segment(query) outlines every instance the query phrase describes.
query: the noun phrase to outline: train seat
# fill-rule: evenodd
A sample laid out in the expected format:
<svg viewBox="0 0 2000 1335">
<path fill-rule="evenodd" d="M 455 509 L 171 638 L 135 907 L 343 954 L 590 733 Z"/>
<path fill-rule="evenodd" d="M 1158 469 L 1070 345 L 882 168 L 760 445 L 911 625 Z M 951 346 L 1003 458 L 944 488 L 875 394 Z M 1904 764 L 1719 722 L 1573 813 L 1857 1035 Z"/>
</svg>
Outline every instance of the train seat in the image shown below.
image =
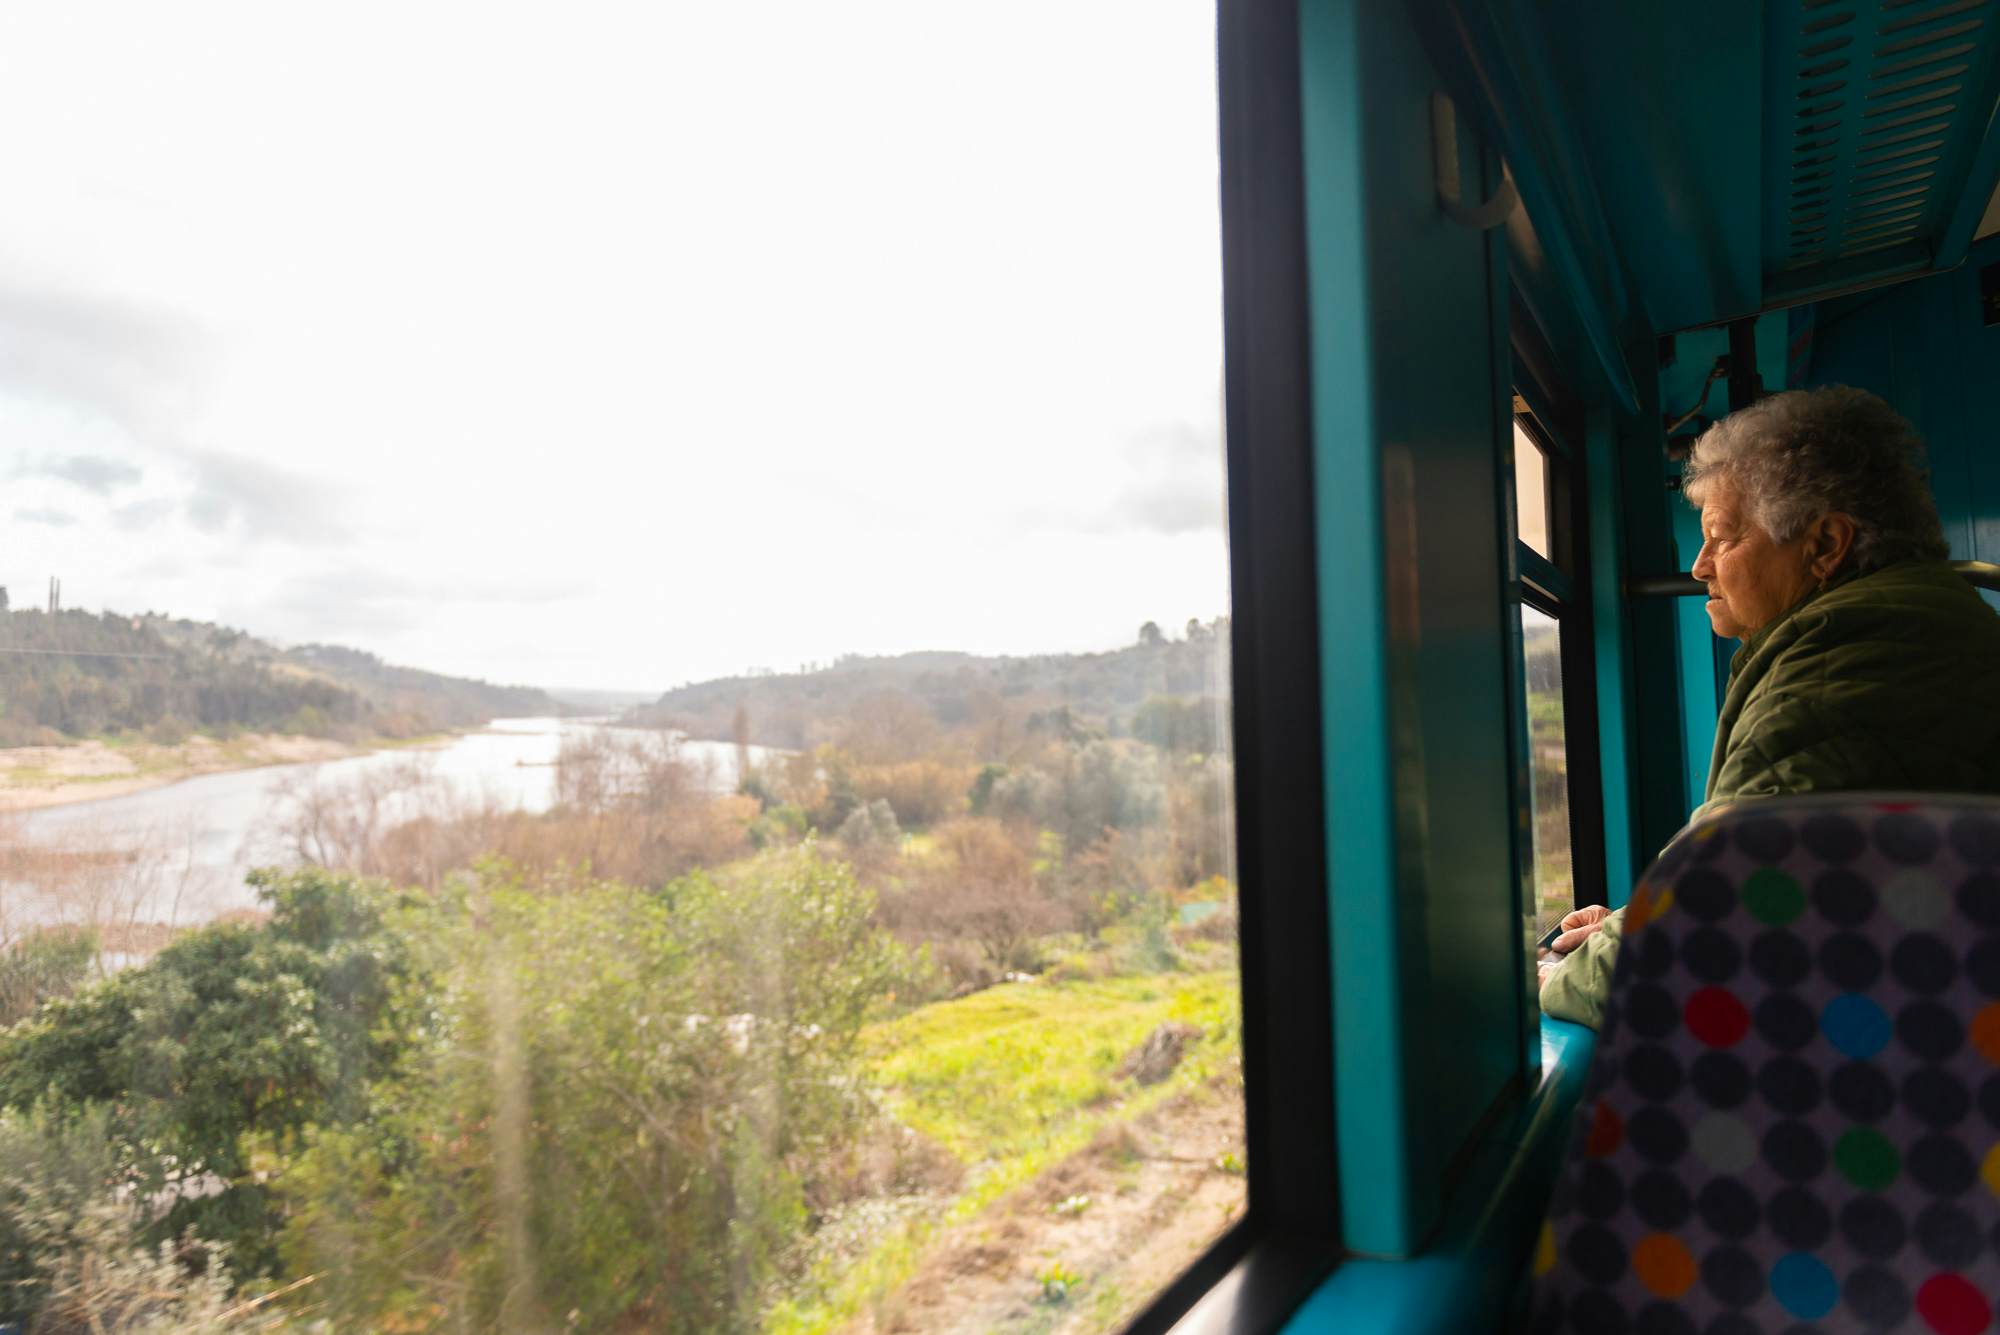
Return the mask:
<svg viewBox="0 0 2000 1335">
<path fill-rule="evenodd" d="M 1777 798 L 1741 805 L 1683 833 L 1635 888 L 1596 1056 L 1578 1109 L 1578 1123 L 1532 1263 L 1531 1329 L 1607 1335 L 1792 1335 L 1808 1331 L 1895 1331 L 1953 1335 L 1995 1330 L 2000 1291 L 2000 799 L 1847 794 Z"/>
</svg>

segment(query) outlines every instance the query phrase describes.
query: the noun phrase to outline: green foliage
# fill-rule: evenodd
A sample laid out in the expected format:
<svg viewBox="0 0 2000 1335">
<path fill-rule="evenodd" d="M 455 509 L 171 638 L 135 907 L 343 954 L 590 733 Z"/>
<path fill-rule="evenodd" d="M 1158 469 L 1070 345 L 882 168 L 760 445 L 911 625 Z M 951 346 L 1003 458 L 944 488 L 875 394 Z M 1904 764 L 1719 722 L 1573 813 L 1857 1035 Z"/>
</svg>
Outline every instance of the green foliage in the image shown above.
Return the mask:
<svg viewBox="0 0 2000 1335">
<path fill-rule="evenodd" d="M 45 1104 L 19 1112 L 0 1113 L 0 1320 L 28 1318 L 42 1306 L 50 1259 L 72 1242 L 62 1230 L 62 1221 L 82 1219 L 88 1207 L 102 1198 L 122 1175 L 108 1113 L 101 1108 L 87 1108 L 68 1115 Z"/>
<path fill-rule="evenodd" d="M 770 806 L 749 824 L 747 834 L 753 848 L 761 850 L 787 847 L 802 841 L 810 831 L 810 823 L 805 810 L 793 804 L 779 804 Z"/>
<path fill-rule="evenodd" d="M 559 712 L 544 693 L 392 667 L 363 652 L 315 645 L 282 652 L 239 631 L 159 616 L 0 610 L 0 635 L 9 646 L 39 652 L 0 656 L 0 746 L 42 741 L 46 732 L 74 738 L 141 731 L 160 744 L 177 744 L 193 729 L 220 735 L 243 729 L 271 729 L 330 736 L 410 733 L 478 723 L 499 715 Z"/>
<path fill-rule="evenodd" d="M 0 743 L 19 744 L 44 728 L 72 737 L 142 730 L 173 717 L 211 731 L 250 726 L 270 726 L 312 706 L 330 723 L 359 726 L 369 709 L 361 695 L 323 678 L 276 674 L 264 663 L 229 652 L 235 646 L 176 642 L 171 622 L 68 610 L 51 615 L 38 610 L 5 613 L 4 635 L 10 646 L 93 655 L 72 657 L 53 652 L 0 656 Z"/>
<path fill-rule="evenodd" d="M 1218 749 L 1222 703 L 1212 696 L 1185 698 L 1154 696 L 1141 705 L 1132 718 L 1131 735 L 1175 754 L 1212 754 Z"/>
<path fill-rule="evenodd" d="M 970 1164 L 1026 1153 L 1130 1088 L 1118 1071 L 1126 1056 L 1162 1022 L 1177 1020 L 1199 1025 L 1204 1036 L 1181 1065 L 1190 1079 L 1212 1072 L 1239 1044 L 1238 998 L 1233 970 L 1169 980 L 1130 978 L 1095 982 L 1012 984 L 933 1006 L 873 1028 L 876 1078 L 891 1091 L 891 1107 L 899 1119 Z"/>
<path fill-rule="evenodd" d="M 877 800 L 857 805 L 836 831 L 836 837 L 850 849 L 874 848 L 893 849 L 900 843 L 902 835 L 894 810 L 886 800 Z"/>
<path fill-rule="evenodd" d="M 11 1025 L 33 1012 L 43 1001 L 69 995 L 87 978 L 95 962 L 99 937 L 94 929 L 75 927 L 57 927 L 30 933 L 0 952 L 0 1029 Z"/>
<path fill-rule="evenodd" d="M 272 1201 L 249 1161 L 254 1143 L 292 1145 L 310 1125 L 337 1125 L 360 1113 L 368 1081 L 384 1069 L 397 1044 L 382 1022 L 391 984 L 408 969 L 394 938 L 381 932 L 384 892 L 365 883 L 317 871 L 252 877 L 273 914 L 263 926 L 219 925 L 189 933 L 140 966 L 47 1006 L 0 1037 L 0 1107 L 27 1109 L 45 1097 L 71 1109 L 100 1104 L 115 1109 L 112 1140 L 147 1194 L 193 1187 L 153 1227 L 154 1238 L 173 1237 L 187 1227 L 234 1248 L 251 1273 L 271 1264 Z"/>
<path fill-rule="evenodd" d="M 848 755 L 837 748 L 823 745 L 815 752 L 824 786 L 823 800 L 808 813 L 813 828 L 824 831 L 837 829 L 860 804 L 862 799 L 856 789 Z"/>
<path fill-rule="evenodd" d="M 416 1329 L 450 1316 L 479 1329 L 540 1328 L 561 1312 L 578 1328 L 753 1330 L 781 1260 L 804 1229 L 805 1172 L 857 1124 L 858 1034 L 897 978 L 897 952 L 870 923 L 872 903 L 847 870 L 806 844 L 719 875 L 692 874 L 658 894 L 601 884 L 550 897 L 520 885 L 498 868 L 401 922 L 422 952 L 430 985 L 405 1003 L 425 1015 L 422 1033 L 394 1076 L 378 1088 L 370 1123 L 318 1133 L 285 1180 L 295 1210 L 285 1249 L 300 1272 L 341 1265 L 350 1276 L 335 1297 L 342 1326 L 374 1329 L 392 1317 Z"/>
<path fill-rule="evenodd" d="M 1035 1278 L 1041 1287 L 1041 1296 L 1044 1301 L 1059 1304 L 1067 1301 L 1071 1291 L 1081 1282 L 1081 1276 L 1058 1259 L 1049 1263 L 1036 1271 Z"/>
<path fill-rule="evenodd" d="M 24 1112 L 0 1114 L 0 1322 L 19 1322 L 32 1332 L 144 1331 L 154 1335 L 188 1335 L 243 1327 L 247 1309 L 231 1304 L 225 1269 L 226 1250 L 188 1235 L 151 1245 L 142 1240 L 142 1212 L 129 1166 L 119 1158 L 116 1119 L 101 1106 L 68 1110 L 42 1104 Z M 259 1319 L 257 1328 L 273 1329 L 268 1319 Z"/>
<path fill-rule="evenodd" d="M 1100 739 L 1063 748 L 1052 767 L 1017 769 L 995 778 L 984 805 L 987 812 L 1003 820 L 1022 821 L 1053 831 L 1072 855 L 1093 847 L 1112 833 L 1159 824 L 1167 798 L 1156 750 L 1130 742 Z"/>
<path fill-rule="evenodd" d="M 798 672 L 734 677 L 678 687 L 627 716 L 630 721 L 679 727 L 698 738 L 733 741 L 739 708 L 744 711 L 749 741 L 795 750 L 809 749 L 822 739 L 821 723 L 851 717 L 872 697 L 902 692 L 921 704 L 946 729 L 991 716 L 996 702 L 1028 703 L 1052 723 L 1065 723 L 1080 734 L 1079 720 L 1126 716 L 1154 696 L 1223 696 L 1228 690 L 1228 619 L 1216 618 L 1196 638 L 1133 644 L 1108 653 L 999 658 L 952 652 L 921 652 L 892 657 L 848 657 L 828 667 Z M 1227 750 L 1227 736 L 1217 739 L 1220 749 Z"/>
<path fill-rule="evenodd" d="M 1005 765 L 990 763 L 981 768 L 967 795 L 969 813 L 975 817 L 989 814 L 988 809 L 996 785 L 1009 774 Z"/>
</svg>

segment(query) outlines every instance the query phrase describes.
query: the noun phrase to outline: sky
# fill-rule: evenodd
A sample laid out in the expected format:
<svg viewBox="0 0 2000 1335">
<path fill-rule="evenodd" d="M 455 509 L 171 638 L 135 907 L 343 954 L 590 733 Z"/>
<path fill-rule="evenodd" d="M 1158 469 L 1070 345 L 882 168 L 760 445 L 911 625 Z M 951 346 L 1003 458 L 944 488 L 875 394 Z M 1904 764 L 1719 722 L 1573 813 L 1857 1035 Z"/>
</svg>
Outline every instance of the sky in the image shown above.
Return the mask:
<svg viewBox="0 0 2000 1335">
<path fill-rule="evenodd" d="M 1221 299 L 1212 7 L 1184 0 L 757 4 L 107 4 L 0 7 L 0 577 L 17 607 L 38 604 L 59 575 L 66 606 L 216 619 L 282 643 L 343 642 L 412 666 L 509 682 L 649 691 L 755 668 L 784 670 L 850 653 L 1092 651 L 1229 610 L 1221 445 Z"/>
</svg>

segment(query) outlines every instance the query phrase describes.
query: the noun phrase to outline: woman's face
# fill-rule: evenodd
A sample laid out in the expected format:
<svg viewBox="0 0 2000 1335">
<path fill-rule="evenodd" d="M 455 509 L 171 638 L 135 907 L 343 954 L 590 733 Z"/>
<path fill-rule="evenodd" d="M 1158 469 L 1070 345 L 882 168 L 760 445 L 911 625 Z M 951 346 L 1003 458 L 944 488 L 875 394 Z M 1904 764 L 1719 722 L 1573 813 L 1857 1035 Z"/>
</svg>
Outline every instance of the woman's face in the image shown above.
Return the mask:
<svg viewBox="0 0 2000 1335">
<path fill-rule="evenodd" d="M 1710 596 L 1706 608 L 1716 635 L 1743 640 L 1794 605 L 1817 585 L 1805 536 L 1781 545 L 1752 520 L 1737 489 L 1719 477 L 1706 486 L 1700 509 L 1704 543 L 1691 573 L 1707 585 Z"/>
</svg>

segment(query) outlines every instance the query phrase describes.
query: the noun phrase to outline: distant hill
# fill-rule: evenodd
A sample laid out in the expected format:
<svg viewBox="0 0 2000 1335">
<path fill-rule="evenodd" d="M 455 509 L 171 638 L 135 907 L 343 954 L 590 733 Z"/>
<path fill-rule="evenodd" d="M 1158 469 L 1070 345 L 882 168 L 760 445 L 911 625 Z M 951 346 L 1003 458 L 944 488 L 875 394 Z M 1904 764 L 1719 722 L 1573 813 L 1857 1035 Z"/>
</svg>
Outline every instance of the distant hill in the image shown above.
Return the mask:
<svg viewBox="0 0 2000 1335">
<path fill-rule="evenodd" d="M 0 613 L 0 745 L 18 745 L 116 733 L 145 733 L 172 741 L 190 732 L 277 731 L 343 738 L 400 737 L 481 723 L 493 717 L 572 713 L 537 688 L 501 686 L 386 664 L 372 654 L 339 646 L 311 645 L 285 650 L 228 627 L 156 615 L 29 610 Z"/>
<path fill-rule="evenodd" d="M 546 692 L 556 701 L 593 715 L 614 715 L 652 701 L 655 693 L 651 691 L 550 687 Z"/>
<path fill-rule="evenodd" d="M 1229 622 L 1223 618 L 1189 627 L 1192 638 L 1170 639 L 1156 633 L 1132 645 L 1104 653 L 992 657 L 945 651 L 925 651 L 887 657 L 848 656 L 825 668 L 802 672 L 732 677 L 681 686 L 626 714 L 622 722 L 677 728 L 696 738 L 800 749 L 824 741 L 824 721 L 852 716 L 870 697 L 905 696 L 925 706 L 938 725 L 948 729 L 971 724 L 999 708 L 1057 713 L 1079 726 L 1115 733 L 1126 733 L 1144 705 L 1161 698 L 1227 698 Z M 739 721 L 748 735 L 736 737 Z"/>
</svg>

